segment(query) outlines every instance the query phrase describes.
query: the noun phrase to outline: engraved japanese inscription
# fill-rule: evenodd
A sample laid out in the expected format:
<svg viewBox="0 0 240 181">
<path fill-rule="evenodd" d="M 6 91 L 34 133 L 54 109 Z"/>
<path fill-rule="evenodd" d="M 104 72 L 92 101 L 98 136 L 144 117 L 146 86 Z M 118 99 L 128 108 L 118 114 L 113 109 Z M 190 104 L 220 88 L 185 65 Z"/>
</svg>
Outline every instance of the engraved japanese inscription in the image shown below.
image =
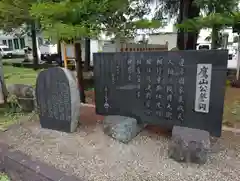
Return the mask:
<svg viewBox="0 0 240 181">
<path fill-rule="evenodd" d="M 228 53 L 224 50 L 208 50 L 206 51 L 173 51 L 169 52 L 165 51 L 158 52 L 104 53 L 97 53 L 95 57 L 94 69 L 98 76 L 95 76 L 96 112 L 103 115 L 116 115 L 129 116 L 138 119 L 145 124 L 158 125 L 169 128 L 175 125 L 187 126 L 192 128 L 203 129 L 210 132 L 211 136 L 221 136 L 221 128 L 223 109 L 227 64 Z"/>
<path fill-rule="evenodd" d="M 136 61 L 136 67 L 135 65 L 136 69 L 136 80 L 137 88 L 136 95 L 137 99 L 140 99 L 141 93 L 141 59 L 137 60 Z"/>
<path fill-rule="evenodd" d="M 132 59 L 128 59 L 127 62 L 127 67 L 128 77 L 128 81 L 132 81 L 132 72 L 133 74 L 132 66 L 133 60 Z"/>
<path fill-rule="evenodd" d="M 196 84 L 196 88 L 195 105 L 195 111 L 197 112 L 208 113 L 209 111 L 210 92 L 211 86 L 212 65 L 213 64 L 197 64 Z"/>
<path fill-rule="evenodd" d="M 80 100 L 78 87 L 76 82 L 70 71 L 62 68 L 54 67 L 55 68 L 50 68 L 39 73 L 36 84 L 36 98 L 37 104 L 39 108 L 39 113 L 40 123 L 43 128 L 58 130 L 62 131 L 71 132 L 75 131 L 77 124 L 79 120 L 80 112 Z"/>
<path fill-rule="evenodd" d="M 152 82 L 151 74 L 152 72 L 152 66 L 151 66 L 153 62 L 154 61 L 150 58 L 146 60 L 146 66 L 145 64 L 146 72 L 146 76 L 145 80 L 146 84 L 145 91 L 145 96 L 144 94 L 145 98 L 144 103 L 146 110 L 144 111 L 147 116 L 151 116 L 153 111 L 152 110 Z"/>
<path fill-rule="evenodd" d="M 183 122 L 184 118 L 184 97 L 183 99 L 184 95 L 184 80 L 185 82 L 184 73 L 184 60 L 181 56 L 180 59 L 178 67 L 179 69 L 178 78 L 179 76 L 178 81 L 178 95 L 177 106 L 178 104 L 177 109 L 177 119 L 182 122 Z"/>
<path fill-rule="evenodd" d="M 165 118 L 168 120 L 172 120 L 173 118 L 173 98 L 174 90 L 173 81 L 175 74 L 175 67 L 174 62 L 170 59 L 168 60 L 166 61 L 168 61 L 167 70 L 167 82 L 168 82 L 166 86 L 166 95 L 167 99 L 165 113 Z"/>
<path fill-rule="evenodd" d="M 156 84 L 155 91 L 156 107 L 156 112 L 155 112 L 157 117 L 163 117 L 164 112 L 163 101 L 163 62 L 164 58 L 163 57 L 159 57 L 156 61 Z"/>
</svg>

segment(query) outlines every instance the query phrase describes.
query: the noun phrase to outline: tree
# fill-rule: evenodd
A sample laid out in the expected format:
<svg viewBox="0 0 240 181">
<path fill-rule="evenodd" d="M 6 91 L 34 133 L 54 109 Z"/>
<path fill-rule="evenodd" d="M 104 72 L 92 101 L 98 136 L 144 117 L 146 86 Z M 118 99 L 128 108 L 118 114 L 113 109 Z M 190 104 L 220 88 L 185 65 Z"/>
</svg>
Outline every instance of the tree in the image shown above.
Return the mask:
<svg viewBox="0 0 240 181">
<path fill-rule="evenodd" d="M 143 20 L 136 20 L 136 18 L 140 18 L 147 13 L 147 9 L 143 3 L 138 1 L 132 0 L 77 0 L 73 1 L 63 0 L 53 2 L 51 1 L 46 2 L 36 3 L 31 7 L 31 13 L 35 18 L 39 19 L 43 28 L 49 35 L 54 36 L 60 37 L 64 39 L 74 39 L 76 43 L 75 44 L 76 55 L 77 71 L 79 87 L 81 88 L 81 98 L 82 102 L 85 102 L 84 88 L 83 79 L 81 59 L 81 41 L 85 38 L 98 37 L 100 33 L 113 34 L 117 37 L 127 36 L 131 36 L 135 33 L 138 26 L 145 26 L 147 21 Z M 149 22 L 148 26 L 156 23 L 154 22 Z"/>
<path fill-rule="evenodd" d="M 169 16 L 169 18 L 176 18 L 177 20 L 176 24 L 181 24 L 185 19 L 191 18 L 198 17 L 200 12 L 200 8 L 196 5 L 194 0 L 170 0 L 172 1 L 166 0 L 148 0 L 148 3 L 157 3 L 157 8 L 155 12 L 155 19 L 162 19 L 165 15 Z M 195 49 L 198 35 L 199 31 L 185 33 L 182 29 L 178 29 L 177 44 L 177 46 L 179 50 L 188 49 Z"/>
<path fill-rule="evenodd" d="M 1 28 L 7 32 L 11 32 L 15 30 L 19 31 L 21 29 L 24 33 L 29 31 L 30 28 L 32 40 L 32 45 L 34 61 L 34 68 L 37 68 L 38 62 L 38 58 L 36 36 L 36 23 L 35 19 L 33 19 L 29 12 L 30 9 L 32 4 L 36 0 L 18 0 L 20 1 L 14 0 L 1 0 L 0 3 L 0 16 L 1 20 L 0 24 Z"/>
<path fill-rule="evenodd" d="M 227 13 L 221 13 L 223 14 L 217 13 L 212 13 L 206 16 L 200 16 L 196 18 L 192 19 L 185 20 L 182 24 L 177 25 L 179 29 L 184 29 L 184 31 L 190 32 L 203 29 L 205 28 L 209 28 L 213 29 L 212 33 L 211 34 L 211 39 L 209 36 L 209 38 L 212 42 L 212 49 L 215 49 L 221 47 L 223 36 L 223 35 L 220 31 L 220 30 L 226 28 L 224 27 L 229 27 L 233 26 L 234 22 L 237 21 L 235 15 Z"/>
<path fill-rule="evenodd" d="M 172 1 L 166 0 L 148 0 L 151 2 L 158 2 L 159 4 L 156 13 L 155 13 L 157 17 L 162 17 L 165 13 L 165 15 L 169 15 L 170 18 L 174 17 L 178 17 L 177 20 L 177 24 L 183 24 L 183 22 L 189 19 L 194 19 L 199 17 L 204 18 L 202 17 L 208 16 L 209 20 L 213 23 L 213 15 L 211 14 L 217 13 L 221 15 L 230 14 L 238 7 L 238 0 L 170 0 Z M 192 28 L 191 31 L 184 31 L 184 28 L 179 28 L 178 33 L 177 44 L 179 49 L 195 49 L 198 35 L 200 29 Z M 214 26 L 209 27 L 213 30 L 212 37 L 212 47 L 215 49 L 218 41 L 218 33 L 221 28 L 222 24 L 215 23 L 217 24 L 211 24 Z M 200 16 L 200 10 L 202 10 L 205 16 Z M 205 23 L 207 20 L 205 17 Z"/>
<path fill-rule="evenodd" d="M 85 38 L 85 54 L 84 67 L 84 71 L 88 71 L 90 66 L 91 52 L 91 39 L 89 38 Z"/>
<path fill-rule="evenodd" d="M 220 47 L 222 43 L 220 30 L 226 27 L 232 26 L 234 21 L 233 13 L 237 6 L 238 1 L 236 0 L 196 0 L 195 2 L 203 11 L 204 9 L 204 15 L 199 16 L 194 18 L 191 18 L 187 19 L 178 25 L 179 29 L 184 29 L 188 32 L 199 31 L 204 28 L 208 28 L 212 29 L 211 38 L 209 38 L 212 42 L 212 49 L 215 49 Z"/>
<path fill-rule="evenodd" d="M 237 0 L 196 0 L 196 4 L 202 9 L 207 16 L 206 17 L 204 21 L 208 21 L 212 23 L 212 26 L 210 27 L 212 30 L 211 36 L 212 44 L 211 48 L 215 49 L 221 46 L 221 42 L 220 37 L 221 39 L 221 33 L 219 33 L 220 30 L 228 24 L 229 24 L 229 20 L 223 17 L 222 15 L 226 16 L 227 14 L 227 18 L 229 15 L 230 17 L 232 12 L 237 10 L 238 5 L 239 1 Z"/>
</svg>

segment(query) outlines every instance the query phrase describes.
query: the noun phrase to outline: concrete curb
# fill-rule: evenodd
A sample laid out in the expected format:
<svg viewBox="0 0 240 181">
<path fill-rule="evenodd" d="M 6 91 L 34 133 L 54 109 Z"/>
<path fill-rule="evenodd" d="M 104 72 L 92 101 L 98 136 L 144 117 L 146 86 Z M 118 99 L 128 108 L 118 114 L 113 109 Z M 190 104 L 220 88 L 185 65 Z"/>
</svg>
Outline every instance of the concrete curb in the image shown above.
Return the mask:
<svg viewBox="0 0 240 181">
<path fill-rule="evenodd" d="M 240 129 L 229 127 L 223 126 L 222 129 L 224 131 L 229 131 L 234 133 L 238 133 L 236 134 L 240 133 Z"/>
<path fill-rule="evenodd" d="M 64 172 L 59 170 L 52 166 L 46 164 L 39 161 L 34 161 L 28 156 L 19 151 L 10 151 L 9 147 L 6 143 L 0 142 L 0 171 L 3 171 L 7 173 L 13 181 L 82 181 L 77 178 L 73 176 L 69 176 L 65 173 Z"/>
<path fill-rule="evenodd" d="M 91 107 L 95 108 L 96 106 L 93 104 L 89 104 L 81 103 L 81 106 Z"/>
</svg>

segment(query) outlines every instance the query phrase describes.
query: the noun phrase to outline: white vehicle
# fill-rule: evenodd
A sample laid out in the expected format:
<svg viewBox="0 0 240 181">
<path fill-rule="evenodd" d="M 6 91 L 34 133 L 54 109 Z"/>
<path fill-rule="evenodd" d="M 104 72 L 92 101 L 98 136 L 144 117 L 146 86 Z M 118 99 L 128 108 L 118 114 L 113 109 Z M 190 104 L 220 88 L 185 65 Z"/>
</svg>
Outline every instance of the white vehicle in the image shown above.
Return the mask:
<svg viewBox="0 0 240 181">
<path fill-rule="evenodd" d="M 8 46 L 4 45 L 0 45 L 0 53 L 3 58 L 11 58 L 13 55 L 13 51 L 11 49 L 10 50 Z"/>
<path fill-rule="evenodd" d="M 48 57 L 52 55 L 54 55 L 58 53 L 57 46 L 57 44 L 46 44 L 42 45 L 39 47 L 41 55 L 41 59 L 47 58 Z"/>
<path fill-rule="evenodd" d="M 196 49 L 199 50 L 210 50 L 211 48 L 211 44 L 209 43 L 201 43 L 197 45 Z"/>
<path fill-rule="evenodd" d="M 237 47 L 234 45 L 230 46 L 227 46 L 228 52 L 228 63 L 227 68 L 230 69 L 237 69 Z M 211 48 L 211 44 L 209 43 L 201 43 L 197 45 L 196 49 L 199 50 L 210 50 Z M 221 49 L 223 48 L 218 48 Z"/>
</svg>

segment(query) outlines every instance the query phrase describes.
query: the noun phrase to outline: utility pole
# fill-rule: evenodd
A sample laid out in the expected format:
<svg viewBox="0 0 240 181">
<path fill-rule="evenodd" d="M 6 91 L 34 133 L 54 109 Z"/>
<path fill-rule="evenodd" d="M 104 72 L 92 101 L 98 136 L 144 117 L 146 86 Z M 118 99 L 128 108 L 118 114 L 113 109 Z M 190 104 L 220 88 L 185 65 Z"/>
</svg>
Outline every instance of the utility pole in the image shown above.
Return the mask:
<svg viewBox="0 0 240 181">
<path fill-rule="evenodd" d="M 236 76 L 236 80 L 240 79 L 239 78 L 240 63 L 240 37 L 238 32 L 238 45 L 237 50 L 238 48 L 237 55 L 237 67 Z"/>
</svg>

